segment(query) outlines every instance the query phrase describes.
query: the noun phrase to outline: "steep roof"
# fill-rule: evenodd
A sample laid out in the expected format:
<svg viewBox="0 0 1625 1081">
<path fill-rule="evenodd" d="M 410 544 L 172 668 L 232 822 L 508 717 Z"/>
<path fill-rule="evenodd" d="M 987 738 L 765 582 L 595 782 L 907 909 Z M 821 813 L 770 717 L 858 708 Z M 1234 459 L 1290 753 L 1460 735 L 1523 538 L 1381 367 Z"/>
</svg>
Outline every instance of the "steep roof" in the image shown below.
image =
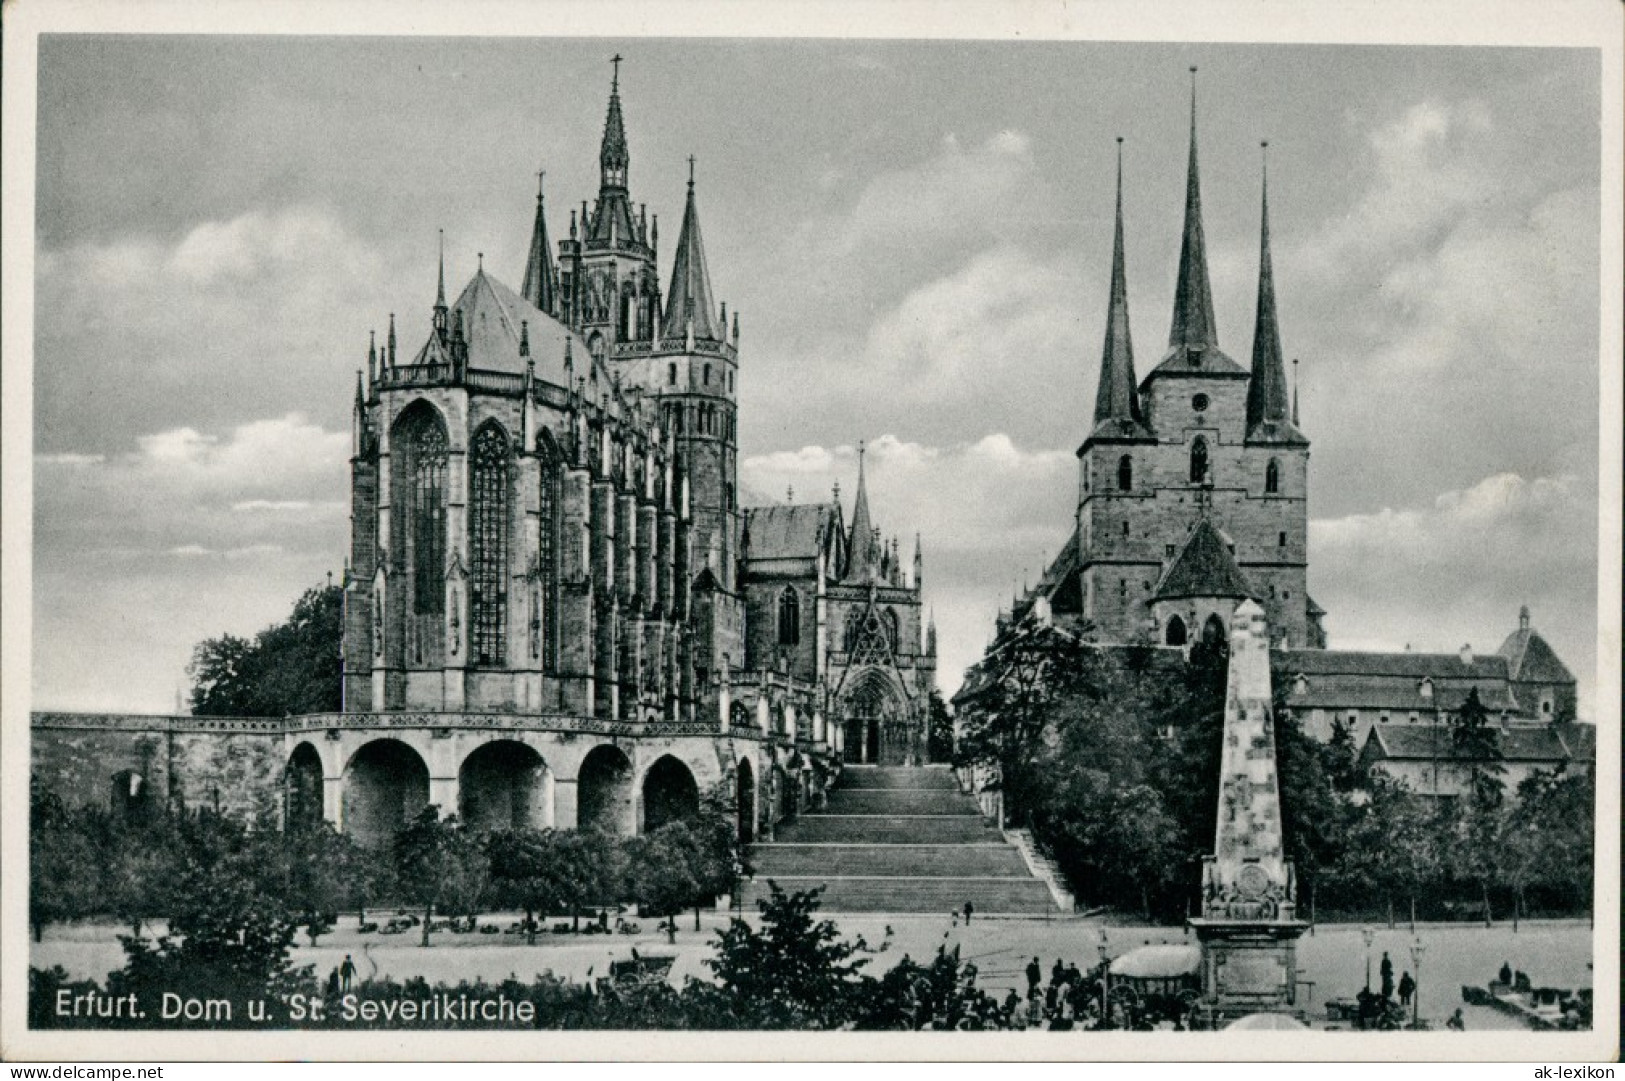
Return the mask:
<svg viewBox="0 0 1625 1081">
<path fill-rule="evenodd" d="M 548 312 L 556 310 L 558 295 L 558 279 L 546 225 L 544 196 L 541 186 L 543 174 L 539 174 L 539 182 L 536 211 L 530 248 L 526 263 L 521 295 L 526 302 L 541 311 Z"/>
<path fill-rule="evenodd" d="M 1418 760 L 1464 760 L 1468 757 L 1458 751 L 1448 725 L 1414 725 L 1373 725 L 1365 750 L 1371 758 Z M 1501 759 L 1507 761 L 1557 764 L 1571 759 L 1573 755 L 1551 725 L 1491 728 L 1491 734 Z"/>
<path fill-rule="evenodd" d="M 839 527 L 840 509 L 832 504 L 780 504 L 745 508 L 743 512 L 748 539 L 747 560 L 801 559 L 814 560 L 827 540 Z"/>
<path fill-rule="evenodd" d="M 1133 437 L 1150 438 L 1151 434 L 1145 424 L 1137 387 L 1130 331 L 1125 272 L 1122 173 L 1122 146 L 1118 140 L 1117 185 L 1114 242 L 1108 315 L 1094 411 L 1095 426 L 1090 437 Z"/>
<path fill-rule="evenodd" d="M 1592 724 L 1571 722 L 1552 726 L 1574 759 L 1588 762 L 1593 761 L 1596 755 L 1596 727 Z"/>
<path fill-rule="evenodd" d="M 535 361 L 537 378 L 558 386 L 566 385 L 564 362 L 566 343 L 570 343 L 583 373 L 589 357 L 585 342 L 574 332 L 524 299 L 507 286 L 481 269 L 474 275 L 451 308 L 452 315 L 461 313 L 469 346 L 469 367 L 477 369 L 523 374 L 526 364 L 519 350 L 522 323 L 526 324 L 531 356 Z M 417 364 L 436 362 L 440 352 L 438 338 L 432 333 L 418 355 Z"/>
<path fill-rule="evenodd" d="M 1524 624 L 1507 638 L 1497 652 L 1507 659 L 1511 679 L 1521 682 L 1575 682 L 1575 677 L 1540 634 Z"/>
<path fill-rule="evenodd" d="M 1256 442 L 1299 444 L 1307 442 L 1294 425 L 1290 411 L 1277 318 L 1269 234 L 1267 173 L 1263 184 L 1260 251 L 1260 267 L 1251 374 L 1246 405 L 1247 439 Z"/>
<path fill-rule="evenodd" d="M 1187 189 L 1182 242 L 1168 353 L 1147 379 L 1163 374 L 1192 373 L 1244 376 L 1246 371 L 1219 349 L 1206 255 L 1199 180 L 1196 119 L 1196 100 L 1193 68 Z"/>
<path fill-rule="evenodd" d="M 1425 678 L 1506 681 L 1509 677 L 1505 658 L 1497 654 L 1476 654 L 1467 663 L 1456 653 L 1371 652 L 1306 649 L 1278 650 L 1278 657 L 1289 673 L 1312 676 L 1324 674 L 1378 675 L 1419 679 Z"/>
<path fill-rule="evenodd" d="M 1227 544 L 1206 516 L 1197 520 L 1178 555 L 1162 576 L 1153 594 L 1157 600 L 1191 597 L 1215 597 L 1254 598 L 1256 594 L 1235 561 Z"/>
<path fill-rule="evenodd" d="M 682 226 L 678 241 L 663 319 L 665 340 L 682 340 L 686 335 L 687 319 L 692 315 L 695 338 L 716 341 L 725 340 L 726 328 L 720 326 L 720 317 L 713 299 L 695 200 L 694 181 L 690 178 Z"/>
</svg>

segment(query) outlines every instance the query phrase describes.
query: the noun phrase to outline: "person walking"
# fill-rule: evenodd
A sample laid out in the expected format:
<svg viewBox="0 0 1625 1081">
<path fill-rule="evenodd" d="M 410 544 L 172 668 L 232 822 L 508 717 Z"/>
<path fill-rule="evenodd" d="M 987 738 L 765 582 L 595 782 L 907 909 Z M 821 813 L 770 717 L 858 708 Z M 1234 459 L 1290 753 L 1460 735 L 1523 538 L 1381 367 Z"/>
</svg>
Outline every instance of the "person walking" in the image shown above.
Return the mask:
<svg viewBox="0 0 1625 1081">
<path fill-rule="evenodd" d="M 1051 970 L 1050 981 L 1051 985 L 1058 985 L 1063 981 L 1065 974 L 1065 965 L 1062 959 L 1058 957 L 1054 965 Z"/>
<path fill-rule="evenodd" d="M 1042 971 L 1039 959 L 1036 955 L 1026 967 L 1025 972 L 1028 985 L 1029 998 L 1038 987 L 1042 978 Z"/>
<path fill-rule="evenodd" d="M 1398 984 L 1399 1001 L 1402 1006 L 1409 1006 L 1413 994 L 1416 988 L 1416 983 L 1407 970 L 1402 975 Z"/>
<path fill-rule="evenodd" d="M 968 900 L 964 903 L 963 909 L 964 923 L 968 928 L 974 911 L 974 906 L 972 901 Z"/>
<path fill-rule="evenodd" d="M 1393 974 L 1393 965 L 1388 953 L 1384 951 L 1379 969 L 1381 982 L 1380 989 L 1382 998 L 1391 999 L 1395 989 Z"/>
<path fill-rule="evenodd" d="M 350 954 L 346 954 L 339 970 L 342 991 L 346 993 L 350 991 L 357 969 Z"/>
</svg>

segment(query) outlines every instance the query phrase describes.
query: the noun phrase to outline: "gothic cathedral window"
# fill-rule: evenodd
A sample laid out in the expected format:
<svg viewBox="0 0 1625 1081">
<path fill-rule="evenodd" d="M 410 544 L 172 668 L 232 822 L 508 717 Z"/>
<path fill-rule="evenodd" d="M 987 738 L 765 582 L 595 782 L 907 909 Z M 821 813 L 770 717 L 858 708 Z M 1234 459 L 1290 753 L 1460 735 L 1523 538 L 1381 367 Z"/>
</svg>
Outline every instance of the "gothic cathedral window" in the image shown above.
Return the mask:
<svg viewBox="0 0 1625 1081">
<path fill-rule="evenodd" d="M 1208 447 L 1204 437 L 1198 435 L 1192 445 L 1190 456 L 1190 463 L 1189 476 L 1190 483 L 1197 484 L 1205 483 L 1208 479 L 1209 463 Z"/>
<path fill-rule="evenodd" d="M 494 423 L 481 428 L 472 443 L 472 484 L 469 529 L 473 572 L 470 591 L 472 646 L 472 659 L 481 666 L 502 667 L 506 657 L 507 589 L 509 574 L 509 525 L 510 457 L 507 437 Z"/>
<path fill-rule="evenodd" d="M 778 642 L 780 646 L 796 646 L 799 642 L 799 600 L 794 587 L 786 587 L 779 597 L 777 614 Z"/>
<path fill-rule="evenodd" d="M 1183 621 L 1177 614 L 1169 620 L 1165 633 L 1165 644 L 1172 646 L 1182 646 L 1186 644 L 1187 638 L 1187 631 Z"/>
<path fill-rule="evenodd" d="M 1265 474 L 1265 492 L 1269 494 L 1276 494 L 1279 490 L 1280 473 L 1278 461 L 1272 457 L 1267 464 Z"/>
<path fill-rule="evenodd" d="M 419 614 L 439 614 L 444 611 L 446 542 L 445 495 L 447 456 L 446 436 L 437 419 L 420 413 L 410 442 L 412 459 L 411 546 L 410 558 L 414 585 L 414 610 Z"/>
<path fill-rule="evenodd" d="M 1131 456 L 1123 455 L 1118 462 L 1117 475 L 1118 488 L 1122 491 L 1131 491 L 1133 486 L 1133 461 Z"/>
</svg>

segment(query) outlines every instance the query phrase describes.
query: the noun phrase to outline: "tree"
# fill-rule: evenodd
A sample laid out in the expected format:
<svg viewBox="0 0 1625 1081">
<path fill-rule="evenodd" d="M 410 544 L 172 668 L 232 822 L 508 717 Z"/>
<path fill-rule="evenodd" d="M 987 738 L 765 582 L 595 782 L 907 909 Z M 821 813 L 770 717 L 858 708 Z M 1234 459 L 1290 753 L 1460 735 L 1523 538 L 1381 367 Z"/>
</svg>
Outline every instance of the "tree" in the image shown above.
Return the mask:
<svg viewBox="0 0 1625 1081">
<path fill-rule="evenodd" d="M 395 836 L 394 851 L 399 888 L 407 900 L 424 908 L 421 946 L 429 947 L 432 921 L 436 909 L 455 915 L 470 913 L 476 908 L 489 880 L 489 861 L 475 837 L 462 828 L 455 815 L 440 819 L 438 805 L 429 805 Z"/>
<path fill-rule="evenodd" d="M 261 631 L 252 642 L 230 634 L 198 643 L 187 671 L 192 680 L 191 707 L 195 714 L 222 716 L 278 716 L 339 710 L 341 702 L 343 611 L 343 588 L 330 585 L 310 588 L 296 602 L 288 620 Z"/>
<path fill-rule="evenodd" d="M 366 879 L 371 856 L 348 836 L 339 833 L 325 820 L 308 825 L 292 828 L 283 835 L 286 858 L 289 899 L 301 922 L 305 926 L 312 946 L 316 945 L 318 936 L 331 930 L 337 913 L 358 905 L 357 898 L 366 894 Z"/>
<path fill-rule="evenodd" d="M 499 903 L 515 905 L 525 912 L 528 944 L 534 945 L 538 919 L 551 911 L 562 911 L 571 904 L 567 884 L 557 873 L 561 865 L 557 857 L 559 835 L 551 831 L 526 829 L 500 831 L 489 834 L 485 841 L 493 887 Z"/>
<path fill-rule="evenodd" d="M 645 836 L 630 838 L 625 841 L 626 865 L 625 879 L 627 891 L 643 913 L 665 918 L 670 941 L 675 941 L 675 915 L 697 897 L 700 885 L 691 870 L 693 857 L 698 846 L 686 820 L 677 820 L 662 826 Z"/>
<path fill-rule="evenodd" d="M 715 973 L 737 1016 L 749 1018 L 755 1027 L 829 1029 L 846 1022 L 867 991 L 869 980 L 861 971 L 868 959 L 859 955 L 869 950 L 864 939 L 842 940 L 833 921 L 815 919 L 822 887 L 806 892 L 785 893 L 775 882 L 769 881 L 770 898 L 759 900 L 760 931 L 737 917 L 716 936 L 715 955 L 704 962 Z"/>
<path fill-rule="evenodd" d="M 30 831 L 29 917 L 35 942 L 41 941 L 45 926 L 50 923 L 91 914 L 96 908 L 101 861 L 85 828 L 85 814 L 71 812 L 59 797 L 36 784 L 30 784 Z"/>
<path fill-rule="evenodd" d="M 927 759 L 931 762 L 952 762 L 955 750 L 953 717 L 939 690 L 933 688 L 929 694 L 927 737 Z"/>
</svg>

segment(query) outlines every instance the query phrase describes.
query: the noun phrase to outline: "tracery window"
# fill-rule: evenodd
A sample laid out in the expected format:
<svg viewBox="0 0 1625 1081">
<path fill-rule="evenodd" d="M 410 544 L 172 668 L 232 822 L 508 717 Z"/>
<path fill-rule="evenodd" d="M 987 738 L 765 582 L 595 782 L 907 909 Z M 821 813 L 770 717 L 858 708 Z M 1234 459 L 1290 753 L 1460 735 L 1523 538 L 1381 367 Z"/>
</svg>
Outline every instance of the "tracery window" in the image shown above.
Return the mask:
<svg viewBox="0 0 1625 1081">
<path fill-rule="evenodd" d="M 425 418 L 412 435 L 412 501 L 411 512 L 414 609 L 418 614 L 439 614 L 444 612 L 446 536 L 445 492 L 447 453 L 446 436 L 440 425 Z"/>
<path fill-rule="evenodd" d="M 779 597 L 777 614 L 778 634 L 778 643 L 782 646 L 795 646 L 799 644 L 800 619 L 798 595 L 793 587 L 786 587 Z"/>
<path fill-rule="evenodd" d="M 496 426 L 488 424 L 477 433 L 472 448 L 472 496 L 469 522 L 472 570 L 470 591 L 471 653 L 476 664 L 492 666 L 503 666 L 506 657 L 507 587 L 509 576 L 509 499 L 511 466 L 507 436 Z"/>
<path fill-rule="evenodd" d="M 547 667 L 552 670 L 556 663 L 558 638 L 558 549 L 560 541 L 560 506 L 561 472 L 557 458 L 543 450 L 540 469 L 538 532 L 538 568 L 541 609 L 540 625 L 532 630 L 540 636 L 538 652 L 545 658 Z"/>
</svg>

